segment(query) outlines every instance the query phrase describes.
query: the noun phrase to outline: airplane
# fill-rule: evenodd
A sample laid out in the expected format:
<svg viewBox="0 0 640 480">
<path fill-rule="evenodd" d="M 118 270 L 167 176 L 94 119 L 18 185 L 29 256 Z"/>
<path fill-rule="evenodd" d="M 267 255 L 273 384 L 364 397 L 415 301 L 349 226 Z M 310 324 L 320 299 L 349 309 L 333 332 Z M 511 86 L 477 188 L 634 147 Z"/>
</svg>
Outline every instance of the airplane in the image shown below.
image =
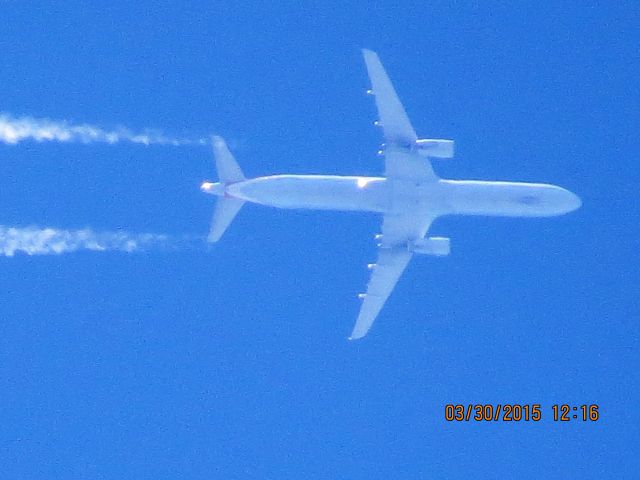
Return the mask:
<svg viewBox="0 0 640 480">
<path fill-rule="evenodd" d="M 419 139 L 377 54 L 370 50 L 362 49 L 371 85 L 370 94 L 374 96 L 380 120 L 374 123 L 383 129 L 384 143 L 379 153 L 385 160 L 384 177 L 313 175 L 276 175 L 246 179 L 221 136 L 211 137 L 219 182 L 203 182 L 201 191 L 218 196 L 208 239 L 211 243 L 218 241 L 245 202 L 281 208 L 375 212 L 382 215 L 382 232 L 376 236 L 378 251 L 376 263 L 368 265 L 371 274 L 366 293 L 358 295 L 363 301 L 350 340 L 365 337 L 414 254 L 445 256 L 450 253 L 450 239 L 442 237 L 428 237 L 427 233 L 434 220 L 444 215 L 469 215 L 515 217 L 547 217 L 561 215 L 578 209 L 581 205 L 579 197 L 566 189 L 550 184 L 501 181 L 453 180 L 440 178 L 433 170 L 430 159 L 451 159 L 454 154 L 454 141 L 444 139 Z"/>
</svg>

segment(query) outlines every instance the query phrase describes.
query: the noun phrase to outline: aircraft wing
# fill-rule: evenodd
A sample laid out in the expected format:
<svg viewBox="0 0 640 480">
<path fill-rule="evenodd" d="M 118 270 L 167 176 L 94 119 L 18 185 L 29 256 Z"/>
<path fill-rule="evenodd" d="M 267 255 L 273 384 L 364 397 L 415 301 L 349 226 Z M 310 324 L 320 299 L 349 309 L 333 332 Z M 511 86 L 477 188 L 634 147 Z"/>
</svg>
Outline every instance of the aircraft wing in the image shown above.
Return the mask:
<svg viewBox="0 0 640 480">
<path fill-rule="evenodd" d="M 417 136 L 388 76 L 377 54 L 371 50 L 363 49 L 364 58 L 371 83 L 371 90 L 374 95 L 380 118 L 380 122 L 384 132 L 385 139 L 388 143 L 411 144 L 417 140 Z"/>
<path fill-rule="evenodd" d="M 373 270 L 356 323 L 349 339 L 352 340 L 364 337 L 372 325 L 408 264 L 413 254 L 407 249 L 407 243 L 411 240 L 420 239 L 425 236 L 431 224 L 436 217 L 418 218 L 414 215 L 403 214 L 399 215 L 386 214 L 384 218 L 382 232 L 382 242 L 378 250 L 378 262 L 372 266 Z"/>
<path fill-rule="evenodd" d="M 387 178 L 419 180 L 437 179 L 428 160 L 420 156 L 410 148 L 417 140 L 416 133 L 377 54 L 371 50 L 363 49 L 364 58 L 371 84 L 371 92 L 374 96 L 379 116 L 379 124 L 382 129 L 385 140 L 384 154 L 385 158 L 385 174 Z"/>
<path fill-rule="evenodd" d="M 411 259 L 412 253 L 405 248 L 401 247 L 395 248 L 383 248 L 379 249 L 378 258 L 377 263 L 373 266 L 373 271 L 356 323 L 349 339 L 351 340 L 360 338 L 365 336 L 396 284 Z"/>
<path fill-rule="evenodd" d="M 374 95 L 382 129 L 386 143 L 383 149 L 385 160 L 385 175 L 392 188 L 403 188 L 403 181 L 433 181 L 438 180 L 428 160 L 420 155 L 412 148 L 417 139 L 415 131 L 376 53 L 364 48 L 363 53 L 371 84 L 371 91 Z M 379 246 L 377 263 L 372 265 L 373 269 L 359 314 L 350 339 L 357 339 L 366 335 L 408 264 L 413 254 L 408 248 L 409 242 L 423 239 L 436 216 L 412 211 L 395 211 L 384 214 L 382 229 L 382 239 Z"/>
</svg>

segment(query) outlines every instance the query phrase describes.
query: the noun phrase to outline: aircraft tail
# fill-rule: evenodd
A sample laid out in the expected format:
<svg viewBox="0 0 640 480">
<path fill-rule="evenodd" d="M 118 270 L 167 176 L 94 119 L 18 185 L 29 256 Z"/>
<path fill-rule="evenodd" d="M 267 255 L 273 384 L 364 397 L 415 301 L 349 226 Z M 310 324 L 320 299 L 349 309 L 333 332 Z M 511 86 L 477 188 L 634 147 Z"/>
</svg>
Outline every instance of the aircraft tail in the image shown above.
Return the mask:
<svg viewBox="0 0 640 480">
<path fill-rule="evenodd" d="M 241 170 L 237 162 L 229 150 L 223 138 L 219 136 L 212 136 L 213 150 L 218 177 L 220 182 L 225 184 L 228 183 L 242 181 L 246 179 Z"/>
<path fill-rule="evenodd" d="M 220 197 L 217 201 L 215 208 L 207 241 L 210 242 L 217 242 L 222 236 L 237 214 L 242 206 L 245 202 L 241 199 Z"/>
<path fill-rule="evenodd" d="M 237 162 L 229 150 L 223 138 L 218 136 L 212 136 L 212 142 L 216 168 L 220 184 L 211 184 L 207 183 L 203 184 L 203 190 L 208 191 L 219 196 L 215 208 L 207 241 L 210 242 L 216 242 L 220 239 L 239 211 L 245 202 L 243 200 L 226 196 L 224 192 L 225 184 L 242 181 L 246 179 L 241 170 Z M 223 187 L 219 189 L 214 187 L 218 186 Z"/>
</svg>

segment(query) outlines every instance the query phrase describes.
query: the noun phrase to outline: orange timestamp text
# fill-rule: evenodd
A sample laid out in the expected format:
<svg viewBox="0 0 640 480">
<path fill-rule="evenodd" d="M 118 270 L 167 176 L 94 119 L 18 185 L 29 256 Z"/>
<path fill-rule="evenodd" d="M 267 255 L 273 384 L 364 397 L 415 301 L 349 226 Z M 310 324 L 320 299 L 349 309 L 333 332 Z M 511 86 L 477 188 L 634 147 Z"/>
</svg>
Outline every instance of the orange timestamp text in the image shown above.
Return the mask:
<svg viewBox="0 0 640 480">
<path fill-rule="evenodd" d="M 445 420 L 449 422 L 467 422 L 471 421 L 482 422 L 518 422 L 523 421 L 530 422 L 539 422 L 543 417 L 543 410 L 541 404 L 445 404 Z M 567 422 L 573 420 L 589 421 L 594 422 L 600 420 L 599 406 L 594 404 L 589 405 L 585 404 L 574 406 L 567 404 L 555 404 L 550 407 L 553 421 Z"/>
</svg>

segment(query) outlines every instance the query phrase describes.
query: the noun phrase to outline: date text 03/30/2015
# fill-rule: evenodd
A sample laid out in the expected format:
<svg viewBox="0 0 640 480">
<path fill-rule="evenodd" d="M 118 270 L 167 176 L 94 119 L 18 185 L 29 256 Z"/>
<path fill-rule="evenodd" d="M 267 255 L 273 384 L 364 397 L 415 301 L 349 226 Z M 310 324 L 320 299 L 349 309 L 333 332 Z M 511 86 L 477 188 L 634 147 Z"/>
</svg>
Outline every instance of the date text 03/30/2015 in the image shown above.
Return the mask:
<svg viewBox="0 0 640 480">
<path fill-rule="evenodd" d="M 541 404 L 446 404 L 444 414 L 445 420 L 451 422 L 455 421 L 460 422 L 476 421 L 481 422 L 512 422 L 527 421 L 538 422 L 548 415 L 553 421 L 560 422 L 580 421 L 585 422 L 596 422 L 600 419 L 599 406 L 595 404 L 588 404 L 574 405 L 566 404 L 552 404 L 544 413 Z"/>
</svg>

